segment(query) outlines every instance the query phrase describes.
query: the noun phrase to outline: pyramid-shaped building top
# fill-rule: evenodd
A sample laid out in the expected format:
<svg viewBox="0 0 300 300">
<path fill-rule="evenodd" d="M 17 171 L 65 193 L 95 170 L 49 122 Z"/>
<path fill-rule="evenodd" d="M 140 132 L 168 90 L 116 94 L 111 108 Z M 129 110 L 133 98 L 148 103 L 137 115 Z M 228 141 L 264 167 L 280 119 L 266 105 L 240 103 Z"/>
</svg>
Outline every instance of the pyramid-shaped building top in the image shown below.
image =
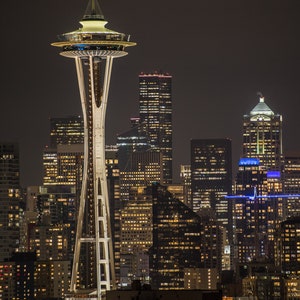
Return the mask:
<svg viewBox="0 0 300 300">
<path fill-rule="evenodd" d="M 270 108 L 264 101 L 264 97 L 260 97 L 260 100 L 258 104 L 251 110 L 250 115 L 253 116 L 258 115 L 262 115 L 273 116 L 274 114 L 274 113 Z"/>
</svg>

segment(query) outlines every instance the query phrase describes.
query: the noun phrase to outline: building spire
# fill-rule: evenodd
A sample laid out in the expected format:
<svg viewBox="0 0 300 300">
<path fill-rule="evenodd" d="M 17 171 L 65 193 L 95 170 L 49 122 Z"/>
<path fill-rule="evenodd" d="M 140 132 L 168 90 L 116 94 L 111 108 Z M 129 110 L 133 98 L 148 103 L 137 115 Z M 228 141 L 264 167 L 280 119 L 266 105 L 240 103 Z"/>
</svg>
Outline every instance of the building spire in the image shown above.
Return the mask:
<svg viewBox="0 0 300 300">
<path fill-rule="evenodd" d="M 100 7 L 98 0 L 89 0 L 85 13 L 82 20 L 104 20 L 104 16 Z"/>
</svg>

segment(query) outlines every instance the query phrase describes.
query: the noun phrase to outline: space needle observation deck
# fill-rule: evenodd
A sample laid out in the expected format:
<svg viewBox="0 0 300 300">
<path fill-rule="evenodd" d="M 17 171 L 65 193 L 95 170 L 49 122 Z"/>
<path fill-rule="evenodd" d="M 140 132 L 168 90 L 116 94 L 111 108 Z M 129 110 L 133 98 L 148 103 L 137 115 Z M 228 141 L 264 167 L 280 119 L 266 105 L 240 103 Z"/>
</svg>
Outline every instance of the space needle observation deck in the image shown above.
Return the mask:
<svg viewBox="0 0 300 300">
<path fill-rule="evenodd" d="M 107 23 L 104 18 L 98 0 L 89 0 L 86 11 L 80 23 L 82 27 L 75 31 L 63 34 L 58 36 L 58 40 L 51 45 L 61 48 L 60 54 L 65 57 L 74 58 L 76 67 L 84 124 L 84 161 L 80 202 L 78 207 L 76 235 L 70 290 L 70 294 L 65 297 L 70 300 L 81 299 L 104 299 L 106 290 L 115 289 L 114 258 L 110 221 L 110 208 L 109 204 L 105 162 L 105 118 L 113 59 L 127 55 L 125 48 L 129 46 L 134 46 L 135 42 L 129 42 L 129 35 L 110 30 L 105 27 Z"/>
</svg>

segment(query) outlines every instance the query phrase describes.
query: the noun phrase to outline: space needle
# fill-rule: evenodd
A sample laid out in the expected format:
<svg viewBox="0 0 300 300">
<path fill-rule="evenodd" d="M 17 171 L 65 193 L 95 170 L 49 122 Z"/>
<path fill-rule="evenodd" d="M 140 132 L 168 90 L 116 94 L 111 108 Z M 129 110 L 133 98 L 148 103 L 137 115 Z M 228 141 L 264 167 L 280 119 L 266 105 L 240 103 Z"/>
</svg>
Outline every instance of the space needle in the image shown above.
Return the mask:
<svg viewBox="0 0 300 300">
<path fill-rule="evenodd" d="M 62 49 L 60 53 L 64 57 L 74 58 L 76 67 L 84 122 L 84 162 L 82 184 L 77 220 L 76 236 L 70 288 L 70 293 L 65 297 L 70 300 L 81 299 L 104 299 L 107 290 L 115 289 L 114 257 L 110 221 L 110 213 L 106 175 L 105 156 L 105 119 L 113 59 L 127 55 L 125 48 L 129 46 L 134 46 L 135 42 L 130 42 L 128 35 L 110 30 L 105 27 L 107 23 L 104 18 L 98 0 L 89 0 L 86 11 L 80 23 L 82 27 L 75 31 L 59 35 L 58 41 L 51 44 Z"/>
</svg>

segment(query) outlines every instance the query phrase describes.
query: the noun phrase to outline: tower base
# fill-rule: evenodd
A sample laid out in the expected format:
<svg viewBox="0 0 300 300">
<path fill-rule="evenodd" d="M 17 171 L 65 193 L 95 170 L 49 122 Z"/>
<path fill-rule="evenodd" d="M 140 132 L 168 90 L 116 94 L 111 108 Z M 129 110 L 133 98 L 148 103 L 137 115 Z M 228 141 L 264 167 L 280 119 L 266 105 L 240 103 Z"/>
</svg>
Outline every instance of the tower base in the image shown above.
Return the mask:
<svg viewBox="0 0 300 300">
<path fill-rule="evenodd" d="M 98 299 L 105 300 L 106 298 L 106 294 L 105 292 L 100 296 L 97 295 L 97 291 L 95 290 L 78 290 L 75 292 L 66 294 L 64 299 L 67 300 L 89 300 L 94 299 L 100 300 Z"/>
</svg>

